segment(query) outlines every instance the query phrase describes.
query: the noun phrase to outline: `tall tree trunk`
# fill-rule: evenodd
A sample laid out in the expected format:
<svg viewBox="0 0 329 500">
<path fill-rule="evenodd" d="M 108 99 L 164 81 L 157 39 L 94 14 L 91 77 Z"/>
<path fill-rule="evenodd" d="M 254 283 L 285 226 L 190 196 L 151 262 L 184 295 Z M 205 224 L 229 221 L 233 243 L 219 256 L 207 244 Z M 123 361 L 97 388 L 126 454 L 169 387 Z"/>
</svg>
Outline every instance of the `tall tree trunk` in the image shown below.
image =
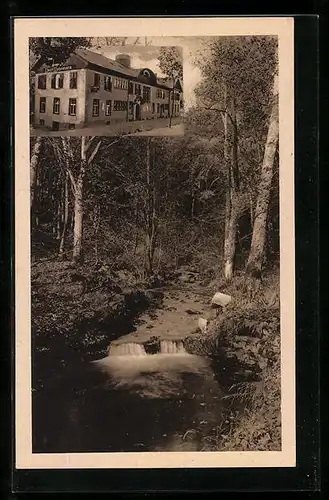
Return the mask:
<svg viewBox="0 0 329 500">
<path fill-rule="evenodd" d="M 254 221 L 254 207 L 252 194 L 250 192 L 249 196 L 250 210 L 250 217 L 251 229 L 253 229 Z"/>
<path fill-rule="evenodd" d="M 42 137 L 37 137 L 33 149 L 30 162 L 30 198 L 31 208 L 33 208 L 34 204 L 36 185 L 38 165 L 39 163 L 39 158 L 41 150 L 42 144 Z"/>
<path fill-rule="evenodd" d="M 260 278 L 262 270 L 264 258 L 264 254 L 266 245 L 266 229 L 268 212 L 273 174 L 273 169 L 276 151 L 278 146 L 279 132 L 278 99 L 277 94 L 273 100 L 271 113 L 263 160 L 261 175 L 258 192 L 257 202 L 255 211 L 253 231 L 251 247 L 246 269 L 248 274 L 254 278 Z"/>
<path fill-rule="evenodd" d="M 87 165 L 86 152 L 86 138 L 82 135 L 81 142 L 81 149 L 80 168 L 78 176 L 75 185 L 74 208 L 74 219 L 73 242 L 73 260 L 76 264 L 82 260 L 82 246 L 83 224 L 83 195 L 84 179 Z"/>
<path fill-rule="evenodd" d="M 38 217 L 36 213 L 36 199 L 38 179 L 39 159 L 42 146 L 42 137 L 37 137 L 33 149 L 30 162 L 30 196 L 31 218 L 31 228 L 32 232 L 37 228 L 38 224 Z"/>
<path fill-rule="evenodd" d="M 232 139 L 232 171 L 231 169 L 232 175 L 232 185 L 234 192 L 238 192 L 240 188 L 240 178 L 239 174 L 238 155 L 238 132 L 237 128 L 236 107 L 235 98 L 232 98 L 231 103 L 231 119 L 232 135 L 231 133 Z"/>
<path fill-rule="evenodd" d="M 146 222 L 146 244 L 145 248 L 146 258 L 145 263 L 146 273 L 149 277 L 153 272 L 153 264 L 156 242 L 157 229 L 156 220 L 156 192 L 153 179 L 151 179 L 151 168 L 150 149 L 150 145 L 151 139 L 147 137 L 146 148 L 146 173 L 147 191 L 146 216 L 145 218 Z"/>
<path fill-rule="evenodd" d="M 56 239 L 59 240 L 60 240 L 61 234 L 61 223 L 63 203 L 62 202 L 61 195 L 60 198 L 58 202 L 57 211 L 56 230 Z"/>
<path fill-rule="evenodd" d="M 39 225 L 39 218 L 38 211 L 39 203 L 39 199 L 41 199 L 43 195 L 43 183 L 41 179 L 42 170 L 40 167 L 40 163 L 38 166 L 35 184 L 35 190 L 32 211 L 32 231 L 38 229 Z"/>
<path fill-rule="evenodd" d="M 98 237 L 99 231 L 100 222 L 101 210 L 100 205 L 101 204 L 97 203 L 95 211 L 94 226 L 95 231 L 94 234 L 94 244 L 95 258 L 95 262 L 96 266 L 98 264 L 99 256 L 99 251 L 98 253 L 99 247 Z"/>
<path fill-rule="evenodd" d="M 73 232 L 74 230 L 74 211 L 71 211 L 70 224 L 70 231 Z"/>
<path fill-rule="evenodd" d="M 236 204 L 236 200 L 231 197 L 230 204 L 230 208 L 227 221 L 225 238 L 224 251 L 224 276 L 227 281 L 231 280 L 233 276 L 236 245 L 237 226 L 238 218 L 238 210 Z"/>
<path fill-rule="evenodd" d="M 226 166 L 227 176 L 227 191 L 226 196 L 225 219 L 224 250 L 224 276 L 227 281 L 231 280 L 233 276 L 236 245 L 237 224 L 239 215 L 238 210 L 239 206 L 239 177 L 237 156 L 238 146 L 238 140 L 236 120 L 235 101 L 231 100 L 231 113 L 229 118 L 228 109 L 228 97 L 226 94 L 225 99 L 225 112 L 223 117 L 224 133 L 224 161 Z"/>
<path fill-rule="evenodd" d="M 61 141 L 62 149 L 59 148 L 55 142 L 53 143 L 55 153 L 64 164 L 66 173 L 70 180 L 74 198 L 74 215 L 73 238 L 73 249 L 72 256 L 73 262 L 77 263 L 82 260 L 83 217 L 84 209 L 84 180 L 87 168 L 93 161 L 97 154 L 103 139 L 96 140 L 95 136 L 88 139 L 86 136 L 82 136 L 81 139 L 80 162 L 80 166 L 77 178 L 75 178 L 71 169 L 71 165 L 74 161 L 73 154 L 70 142 L 70 137 L 61 137 Z M 111 144 L 114 144 L 118 141 L 115 141 Z"/>
<path fill-rule="evenodd" d="M 58 183 L 57 190 L 57 209 L 56 230 L 56 239 L 60 241 L 61 237 L 62 230 L 64 217 L 64 184 L 62 180 L 62 176 L 61 173 L 57 182 Z"/>
<path fill-rule="evenodd" d="M 139 204 L 138 195 L 136 195 L 135 204 L 135 231 L 134 250 L 134 255 L 136 255 L 138 246 L 138 232 L 139 214 Z"/>
<path fill-rule="evenodd" d="M 195 220 L 194 219 L 195 213 L 195 191 L 193 188 L 192 192 L 191 209 L 191 221 Z"/>
<path fill-rule="evenodd" d="M 169 90 L 168 108 L 169 116 L 169 128 L 171 128 L 171 90 Z"/>
<path fill-rule="evenodd" d="M 64 187 L 64 198 L 63 217 L 63 221 L 62 230 L 59 248 L 59 257 L 63 257 L 65 246 L 66 235 L 68 222 L 69 213 L 68 182 L 68 174 L 67 172 L 65 176 Z"/>
<path fill-rule="evenodd" d="M 82 260 L 82 244 L 83 222 L 83 180 L 80 175 L 76 184 L 76 190 L 74 204 L 74 219 L 73 242 L 73 260 L 76 264 Z"/>
</svg>

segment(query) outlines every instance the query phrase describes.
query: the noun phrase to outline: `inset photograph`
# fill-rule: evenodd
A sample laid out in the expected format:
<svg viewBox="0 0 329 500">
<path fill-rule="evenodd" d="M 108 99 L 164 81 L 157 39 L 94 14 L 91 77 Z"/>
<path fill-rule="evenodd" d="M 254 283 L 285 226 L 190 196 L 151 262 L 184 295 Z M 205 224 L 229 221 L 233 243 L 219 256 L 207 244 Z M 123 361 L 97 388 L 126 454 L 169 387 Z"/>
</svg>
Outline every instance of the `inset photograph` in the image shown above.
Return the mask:
<svg viewBox="0 0 329 500">
<path fill-rule="evenodd" d="M 54 136 L 73 135 L 108 136 L 123 135 L 179 136 L 184 134 L 183 121 L 184 100 L 183 85 L 183 52 L 180 46 L 157 46 L 149 45 L 146 40 L 145 45 L 118 45 L 118 39 L 106 38 L 102 43 L 96 38 L 40 38 L 30 38 L 30 115 L 31 135 L 47 135 Z"/>
</svg>

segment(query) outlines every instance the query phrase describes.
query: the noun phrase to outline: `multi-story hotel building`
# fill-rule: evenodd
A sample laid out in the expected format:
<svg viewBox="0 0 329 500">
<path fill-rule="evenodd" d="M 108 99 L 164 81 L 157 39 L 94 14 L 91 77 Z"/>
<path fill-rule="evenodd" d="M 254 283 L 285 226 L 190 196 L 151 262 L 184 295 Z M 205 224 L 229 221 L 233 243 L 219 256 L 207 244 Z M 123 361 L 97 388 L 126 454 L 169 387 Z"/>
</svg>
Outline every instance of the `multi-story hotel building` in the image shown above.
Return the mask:
<svg viewBox="0 0 329 500">
<path fill-rule="evenodd" d="M 129 55 L 124 54 L 117 56 L 115 61 L 86 49 L 77 49 L 63 65 L 35 64 L 34 126 L 56 130 L 71 129 L 91 126 L 96 123 L 113 124 L 120 122 L 181 116 L 183 109 L 183 92 L 180 80 L 174 82 L 158 78 L 154 72 L 147 68 L 135 69 L 131 67 Z"/>
</svg>

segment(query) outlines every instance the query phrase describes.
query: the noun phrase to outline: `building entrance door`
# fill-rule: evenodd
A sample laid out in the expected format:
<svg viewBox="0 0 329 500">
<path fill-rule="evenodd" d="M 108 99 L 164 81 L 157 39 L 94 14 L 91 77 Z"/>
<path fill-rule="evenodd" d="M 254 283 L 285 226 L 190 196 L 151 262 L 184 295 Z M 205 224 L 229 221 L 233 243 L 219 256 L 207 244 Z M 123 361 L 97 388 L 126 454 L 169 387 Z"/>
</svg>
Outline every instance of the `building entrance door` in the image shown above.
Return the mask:
<svg viewBox="0 0 329 500">
<path fill-rule="evenodd" d="M 134 121 L 135 119 L 135 115 L 134 117 L 135 113 L 135 106 L 133 102 L 129 102 L 129 108 L 128 121 Z"/>
<path fill-rule="evenodd" d="M 141 111 L 140 107 L 141 108 L 139 103 L 137 103 L 135 107 L 135 120 L 137 120 L 137 121 L 141 119 Z"/>
<path fill-rule="evenodd" d="M 54 131 L 58 131 L 59 129 L 59 122 L 55 121 L 53 121 L 52 124 L 52 130 Z"/>
</svg>

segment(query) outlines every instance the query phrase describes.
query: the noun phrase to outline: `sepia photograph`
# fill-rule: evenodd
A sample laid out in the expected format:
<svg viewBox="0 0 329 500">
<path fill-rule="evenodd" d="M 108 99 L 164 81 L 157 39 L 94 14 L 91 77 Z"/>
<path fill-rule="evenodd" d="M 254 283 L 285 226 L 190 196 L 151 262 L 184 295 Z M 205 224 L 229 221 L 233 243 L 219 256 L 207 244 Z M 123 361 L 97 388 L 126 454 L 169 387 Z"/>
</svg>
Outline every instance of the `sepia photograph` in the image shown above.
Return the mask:
<svg viewBox="0 0 329 500">
<path fill-rule="evenodd" d="M 153 45 L 143 36 L 144 47 L 138 36 L 134 41 L 134 45 L 126 45 L 126 38 L 108 37 L 104 40 L 97 38 L 79 37 L 75 38 L 30 38 L 30 118 L 32 135 L 110 135 L 135 135 L 172 136 L 183 135 L 183 110 L 184 106 L 183 87 L 183 59 L 181 47 L 171 46 L 158 47 Z"/>
<path fill-rule="evenodd" d="M 294 433 L 288 413 L 283 369 L 293 369 L 293 310 L 291 306 L 293 257 L 286 249 L 292 219 L 289 206 L 292 165 L 291 143 L 283 150 L 294 122 L 288 114 L 286 131 L 281 131 L 283 103 L 293 86 L 283 79 L 285 73 L 278 33 L 224 33 L 220 34 L 132 37 L 28 37 L 29 101 L 27 172 L 29 198 L 24 205 L 28 214 L 29 262 L 26 278 L 29 282 L 29 347 L 30 393 L 31 435 L 26 437 L 31 456 L 114 456 L 119 454 L 125 467 L 124 456 L 164 456 L 178 455 L 181 466 L 200 466 L 202 458 L 212 457 L 207 466 L 216 466 L 216 456 L 234 466 L 234 455 L 269 452 L 267 467 L 271 456 L 288 451 L 288 463 L 293 463 Z M 288 208 L 283 212 L 284 199 Z"/>
</svg>

